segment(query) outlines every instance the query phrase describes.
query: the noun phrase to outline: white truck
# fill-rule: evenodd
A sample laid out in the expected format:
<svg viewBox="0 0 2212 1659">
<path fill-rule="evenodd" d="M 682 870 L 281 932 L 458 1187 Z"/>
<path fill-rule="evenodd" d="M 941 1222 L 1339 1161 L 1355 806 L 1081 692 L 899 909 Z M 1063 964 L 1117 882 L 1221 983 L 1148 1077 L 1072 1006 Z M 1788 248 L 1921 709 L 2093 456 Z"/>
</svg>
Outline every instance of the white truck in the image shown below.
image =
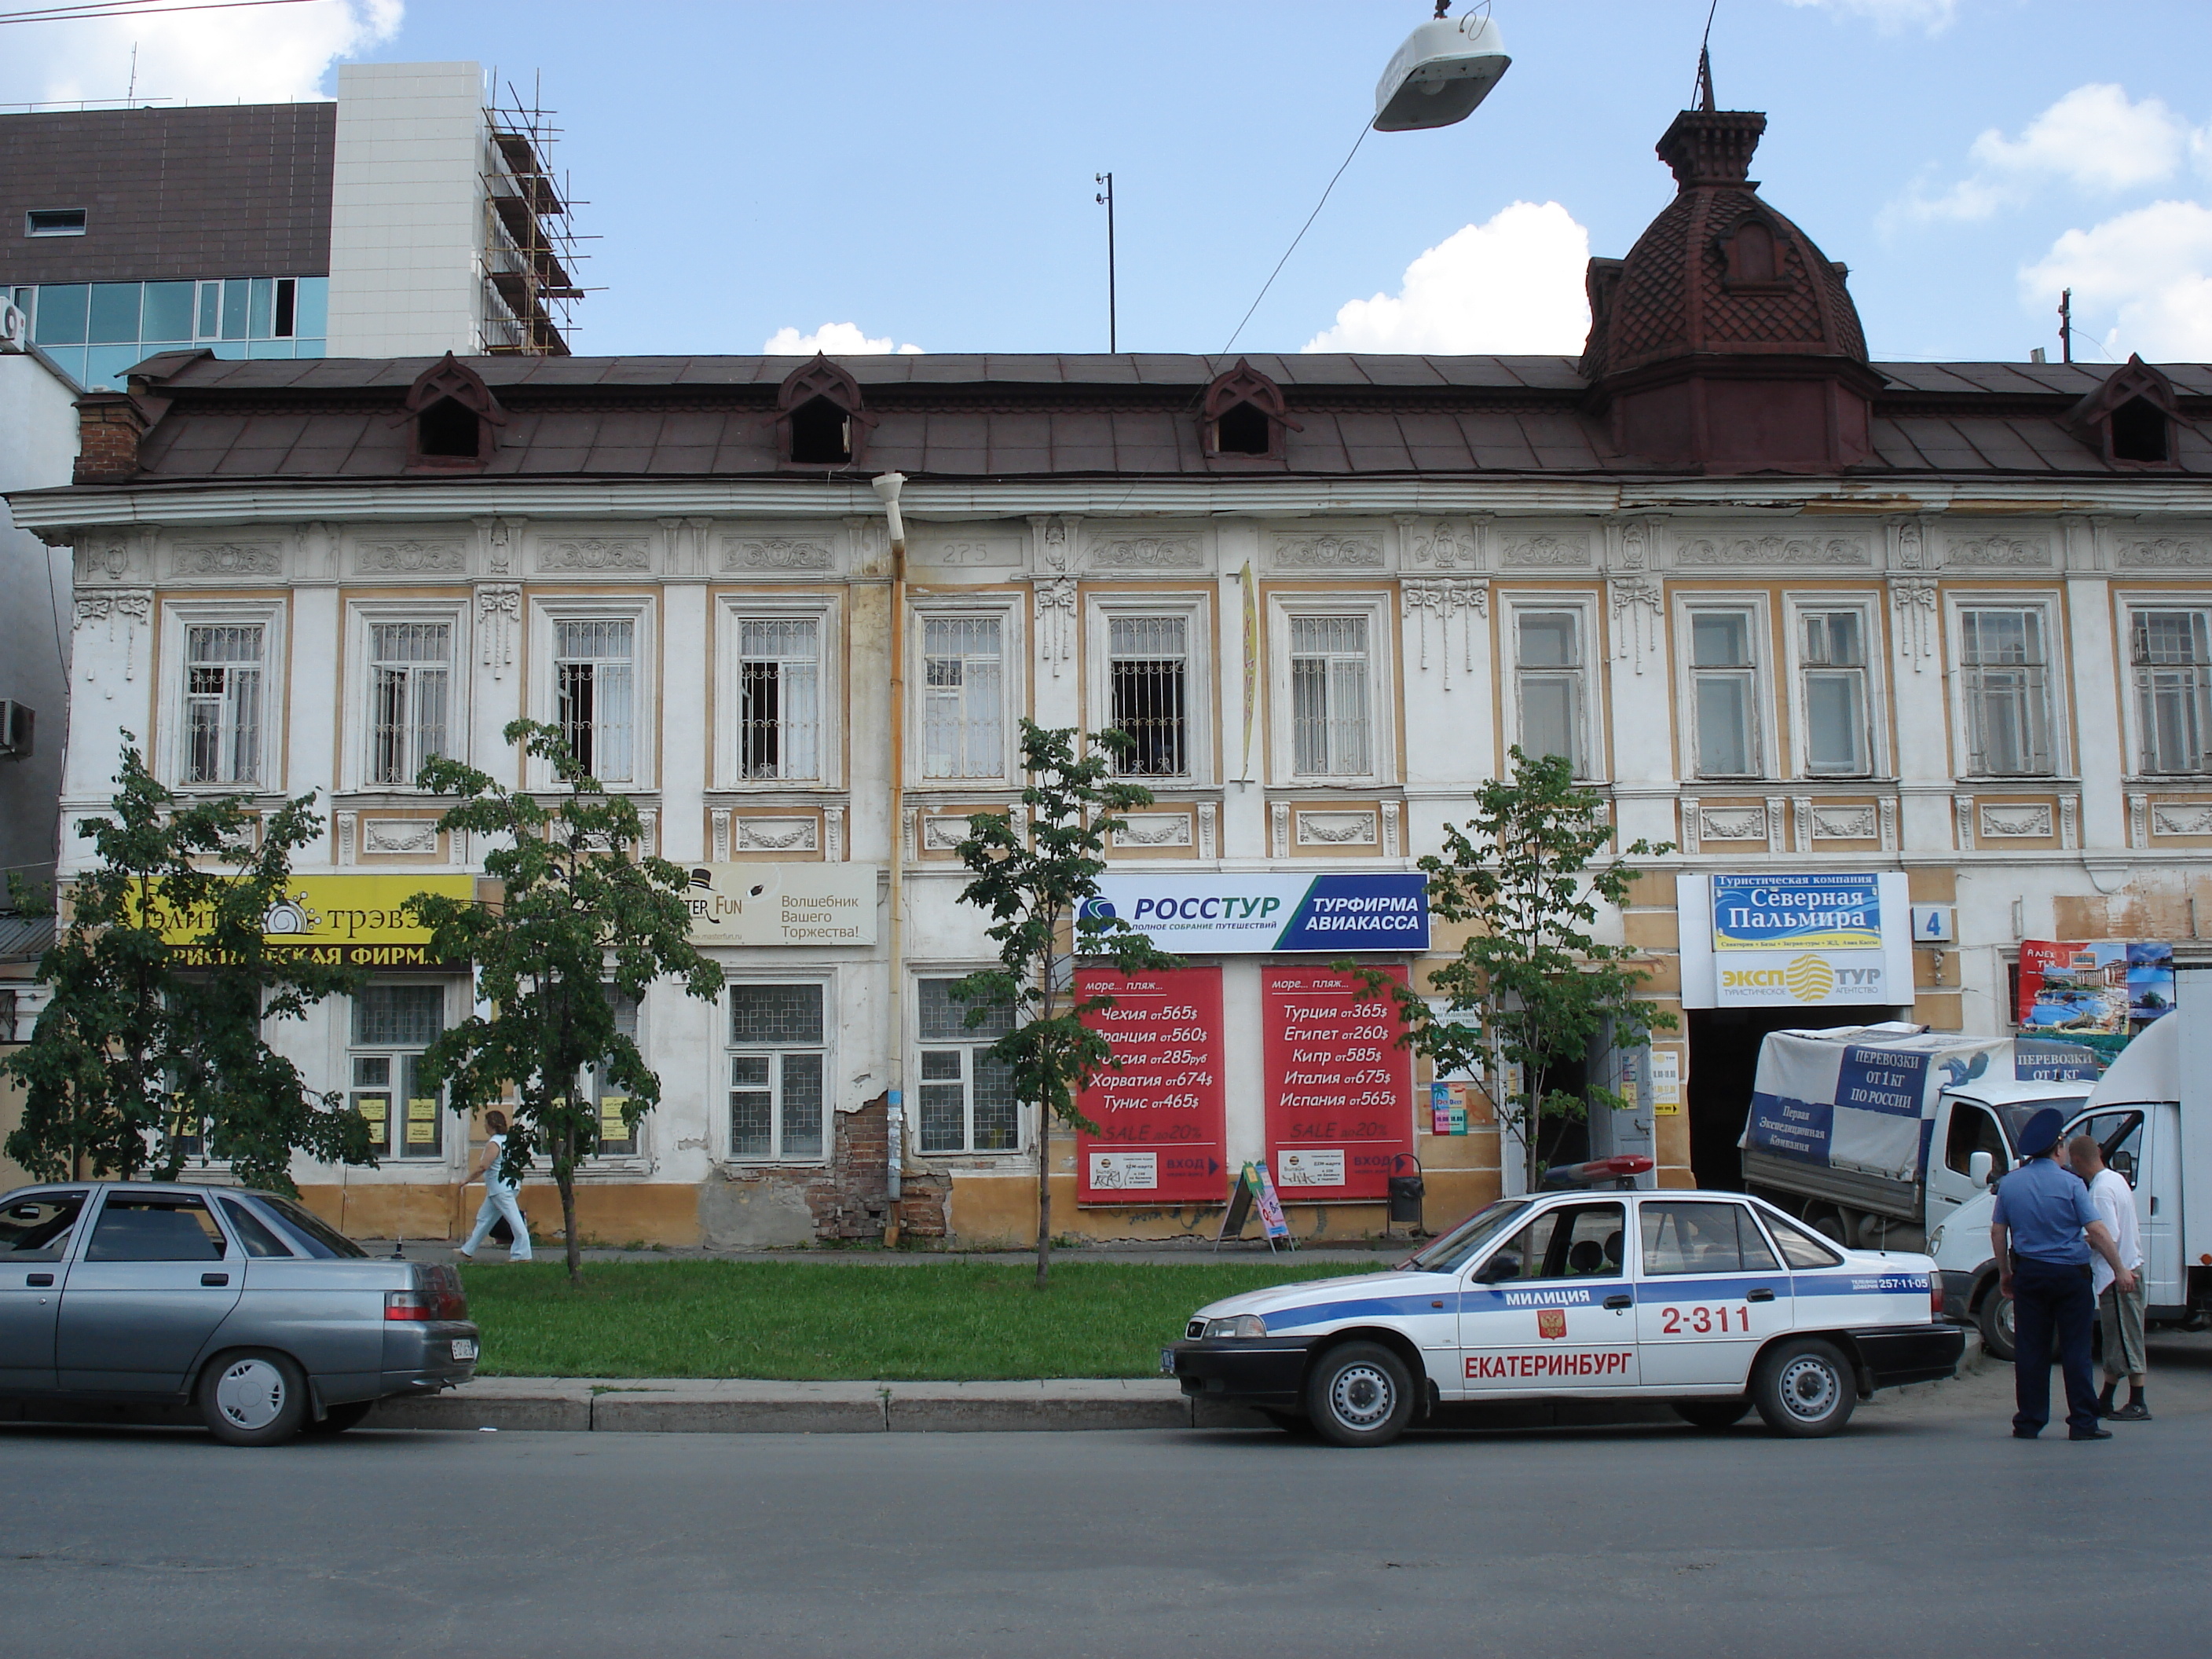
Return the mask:
<svg viewBox="0 0 2212 1659">
<path fill-rule="evenodd" d="M 2183 968 L 2177 972 L 2177 1011 L 2156 1021 L 2130 1042 L 2068 1121 L 2065 1134 L 2091 1133 L 2102 1144 L 2106 1161 L 2132 1186 L 2142 1233 L 2148 1322 L 2202 1329 L 2212 1315 L 2212 969 Z M 1979 1327 L 1988 1352 L 2002 1360 L 2013 1358 L 2012 1304 L 1997 1294 L 1998 1266 L 1990 1255 L 1989 1236 L 1993 1198 L 1986 1193 L 1957 1209 L 1930 1232 L 1927 1249 L 1939 1267 L 1946 1316 Z"/>
<path fill-rule="evenodd" d="M 2086 1102 L 2098 1070 L 2095 1054 L 2083 1047 L 2046 1040 L 1984 1037 L 1929 1032 L 1922 1026 L 1886 1022 L 1868 1026 L 1776 1031 L 1763 1041 L 1741 1151 L 1745 1187 L 1848 1248 L 1921 1250 L 1930 1231 L 1984 1192 L 1992 1174 L 2013 1167 L 2016 1133 L 2035 1111 L 2052 1105 L 2071 1115 Z"/>
</svg>

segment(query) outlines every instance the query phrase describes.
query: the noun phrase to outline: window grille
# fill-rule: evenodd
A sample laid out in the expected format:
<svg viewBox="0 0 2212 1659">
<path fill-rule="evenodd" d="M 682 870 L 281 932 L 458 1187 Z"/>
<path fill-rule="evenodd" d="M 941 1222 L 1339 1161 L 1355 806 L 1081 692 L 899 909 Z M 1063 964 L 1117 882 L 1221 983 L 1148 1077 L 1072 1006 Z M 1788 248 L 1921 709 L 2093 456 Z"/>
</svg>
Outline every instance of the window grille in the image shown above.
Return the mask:
<svg viewBox="0 0 2212 1659">
<path fill-rule="evenodd" d="M 2048 689 L 2042 615 L 2036 610 L 1977 610 L 1961 612 L 1962 653 L 1969 732 L 1970 763 L 1974 773 L 1989 775 L 2032 775 L 2050 771 Z"/>
<path fill-rule="evenodd" d="M 925 617 L 923 632 L 923 775 L 929 778 L 998 777 L 1006 769 L 1001 707 L 1001 620 L 994 617 Z"/>
<path fill-rule="evenodd" d="M 2212 649 L 2208 649 L 2208 615 L 2202 611 L 2160 610 L 2135 611 L 2131 629 L 2131 656 L 2137 694 L 2143 770 L 2148 773 L 2194 774 L 2208 771 L 2207 732 L 2212 730 Z"/>
<path fill-rule="evenodd" d="M 1182 776 L 1189 774 L 1188 697 L 1188 621 L 1182 617 L 1116 617 L 1110 620 L 1109 648 L 1112 725 L 1127 734 L 1135 744 L 1121 759 L 1120 770 L 1126 775 Z"/>
<path fill-rule="evenodd" d="M 1305 775 L 1358 776 L 1370 772 L 1368 617 L 1296 617 L 1290 621 L 1294 770 Z"/>
<path fill-rule="evenodd" d="M 738 1159 L 819 1160 L 824 1153 L 827 1102 L 823 1044 L 823 988 L 818 984 L 746 984 L 732 987 L 730 1000 L 730 1156 Z"/>
<path fill-rule="evenodd" d="M 446 753 L 451 675 L 452 627 L 445 623 L 372 623 L 370 643 L 373 710 L 369 781 L 386 785 L 410 785 L 425 760 Z"/>
<path fill-rule="evenodd" d="M 820 678 L 818 619 L 810 618 L 742 618 L 739 626 L 739 764 L 741 775 L 749 779 L 813 779 L 819 775 Z"/>
<path fill-rule="evenodd" d="M 1801 671 L 1806 725 L 1807 770 L 1824 775 L 1855 775 L 1869 770 L 1865 617 L 1856 610 L 1802 612 Z"/>
<path fill-rule="evenodd" d="M 1691 620 L 1697 773 L 1701 776 L 1747 776 L 1758 772 L 1754 716 L 1755 684 L 1751 639 L 1751 617 L 1744 611 L 1694 611 Z"/>
<path fill-rule="evenodd" d="M 422 1052 L 443 1033 L 445 994 L 443 984 L 369 984 L 353 994 L 350 1055 L 352 1106 L 368 1122 L 372 1151 L 381 1156 L 428 1158 L 442 1154 L 443 1091 L 427 1086 L 421 1077 Z"/>
<path fill-rule="evenodd" d="M 1576 777 L 1587 775 L 1583 743 L 1584 692 L 1580 612 L 1525 611 L 1516 615 L 1516 668 L 1521 748 L 1532 757 L 1557 755 L 1569 759 Z"/>
<path fill-rule="evenodd" d="M 188 628 L 186 641 L 186 782 L 198 784 L 252 784 L 260 781 L 264 629 L 259 625 L 197 625 Z"/>
<path fill-rule="evenodd" d="M 918 1080 L 921 1151 L 926 1153 L 1017 1151 L 1020 1145 L 1020 1115 L 1011 1066 L 988 1053 L 991 1045 L 1013 1028 L 1013 1010 L 1002 1005 L 989 1009 L 989 1017 L 972 1028 L 965 1023 L 974 1006 L 951 995 L 956 979 L 925 979 L 919 981 L 918 1042 L 921 1044 Z"/>
<path fill-rule="evenodd" d="M 581 766 L 603 782 L 629 782 L 635 764 L 635 623 L 629 620 L 562 620 L 556 623 L 555 657 L 557 722 L 572 754 Z"/>
</svg>

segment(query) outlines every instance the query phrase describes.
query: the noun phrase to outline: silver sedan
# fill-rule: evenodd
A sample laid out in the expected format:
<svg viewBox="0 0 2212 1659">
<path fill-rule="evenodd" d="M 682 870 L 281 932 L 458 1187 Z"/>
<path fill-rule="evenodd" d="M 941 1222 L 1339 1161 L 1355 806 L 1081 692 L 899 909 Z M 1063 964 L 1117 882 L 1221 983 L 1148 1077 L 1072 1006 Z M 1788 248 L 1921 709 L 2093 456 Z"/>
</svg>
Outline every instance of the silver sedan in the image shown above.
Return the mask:
<svg viewBox="0 0 2212 1659">
<path fill-rule="evenodd" d="M 216 1438 L 236 1445 L 272 1445 L 303 1432 L 338 1432 L 360 1422 L 378 1399 L 434 1393 L 469 1380 L 476 1368 L 478 1337 L 453 1268 L 371 1256 L 293 1200 L 265 1193 L 179 1184 L 88 1182 L 25 1187 L 0 1199 L 0 1397 L 21 1402 L 28 1414 L 56 1401 L 189 1402 Z"/>
</svg>

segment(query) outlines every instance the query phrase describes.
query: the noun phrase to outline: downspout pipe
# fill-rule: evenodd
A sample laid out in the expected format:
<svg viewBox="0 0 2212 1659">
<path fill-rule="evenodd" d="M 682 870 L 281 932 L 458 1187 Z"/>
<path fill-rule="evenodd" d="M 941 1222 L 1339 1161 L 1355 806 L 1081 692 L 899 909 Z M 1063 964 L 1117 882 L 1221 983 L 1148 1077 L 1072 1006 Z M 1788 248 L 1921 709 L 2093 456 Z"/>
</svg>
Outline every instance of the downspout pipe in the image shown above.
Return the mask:
<svg viewBox="0 0 2212 1659">
<path fill-rule="evenodd" d="M 898 1243 L 902 1184 L 904 1109 L 903 871 L 903 793 L 905 711 L 904 663 L 907 549 L 900 501 L 905 475 L 892 471 L 871 481 L 886 514 L 891 558 L 889 659 L 890 671 L 888 954 L 889 993 L 886 1186 L 887 1212 L 884 1238 L 887 1246 Z"/>
</svg>

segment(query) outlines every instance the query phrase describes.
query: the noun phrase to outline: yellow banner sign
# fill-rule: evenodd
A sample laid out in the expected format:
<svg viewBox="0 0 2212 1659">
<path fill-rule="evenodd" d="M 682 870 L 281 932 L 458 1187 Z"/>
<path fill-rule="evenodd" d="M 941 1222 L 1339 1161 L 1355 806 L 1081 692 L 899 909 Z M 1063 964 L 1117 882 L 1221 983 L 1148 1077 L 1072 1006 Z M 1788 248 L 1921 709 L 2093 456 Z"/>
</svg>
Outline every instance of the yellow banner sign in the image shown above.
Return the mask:
<svg viewBox="0 0 2212 1659">
<path fill-rule="evenodd" d="M 467 875 L 350 874 L 295 877 L 264 916 L 264 938 L 270 946 L 304 952 L 331 963 L 388 969 L 435 969 L 455 966 L 432 959 L 428 951 L 430 932 L 406 904 L 410 896 L 425 891 L 465 900 L 473 894 L 473 878 Z M 190 946 L 201 943 L 209 921 L 205 915 L 162 908 L 157 897 L 163 939 L 173 945 Z"/>
</svg>

